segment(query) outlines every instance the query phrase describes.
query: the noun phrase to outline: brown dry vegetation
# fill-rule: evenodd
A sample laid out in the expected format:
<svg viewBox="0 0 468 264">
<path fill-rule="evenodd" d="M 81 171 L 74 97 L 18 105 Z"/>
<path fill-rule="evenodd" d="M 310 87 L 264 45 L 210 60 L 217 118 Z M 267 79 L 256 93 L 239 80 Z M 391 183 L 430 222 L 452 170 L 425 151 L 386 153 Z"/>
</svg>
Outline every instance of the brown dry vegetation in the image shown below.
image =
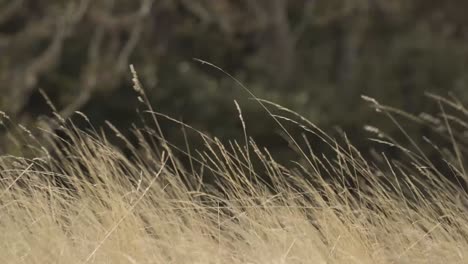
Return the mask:
<svg viewBox="0 0 468 264">
<path fill-rule="evenodd" d="M 131 143 L 116 131 L 132 154 L 126 156 L 104 136 L 95 130 L 84 131 L 74 127 L 72 121 L 58 119 L 60 133 L 41 132 L 41 146 L 33 143 L 36 136 L 23 129 L 24 138 L 17 142 L 29 142 L 33 158 L 7 155 L 0 157 L 0 263 L 466 263 L 468 259 L 468 224 L 466 184 L 462 146 L 455 143 L 458 136 L 451 126 L 464 124 L 461 120 L 447 114 L 439 119 L 441 130 L 453 143 L 452 151 L 440 148 L 440 153 L 450 165 L 451 177 L 442 172 L 410 142 L 407 146 L 401 145 L 374 128 L 367 128 L 378 134 L 380 143 L 394 145 L 405 153 L 405 158 L 399 161 L 387 159 L 384 153 L 379 155 L 384 162 L 381 166 L 365 159 L 350 143 L 341 145 L 299 116 L 286 119 L 266 111 L 280 127 L 285 122 L 294 122 L 303 127 L 305 133 L 313 133 L 328 144 L 334 155 L 325 159 L 303 140 L 290 138 L 292 147 L 304 157 L 293 166 L 284 166 L 275 161 L 268 151 L 259 147 L 246 136 L 246 141 L 226 144 L 200 133 L 206 147 L 202 150 L 179 149 L 165 140 L 158 127 L 158 115 L 149 107 L 154 126 L 134 131 L 139 143 Z M 456 102 L 435 97 L 442 110 L 448 108 L 462 113 L 466 110 Z M 365 98 L 372 106 L 392 119 L 398 112 L 369 98 Z M 177 156 L 185 151 L 192 165 L 187 168 L 179 163 Z M 148 102 L 136 79 L 135 86 L 141 101 Z M 206 177 L 216 179 L 207 184 Z M 2 122 L 9 122 L 5 115 Z"/>
</svg>

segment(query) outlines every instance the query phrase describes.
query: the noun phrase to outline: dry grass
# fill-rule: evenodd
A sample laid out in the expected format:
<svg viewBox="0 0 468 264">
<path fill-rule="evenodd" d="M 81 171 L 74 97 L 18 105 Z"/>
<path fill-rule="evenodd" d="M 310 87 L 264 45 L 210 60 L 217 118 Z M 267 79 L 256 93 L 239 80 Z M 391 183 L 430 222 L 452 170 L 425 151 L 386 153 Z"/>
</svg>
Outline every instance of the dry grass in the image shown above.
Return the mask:
<svg viewBox="0 0 468 264">
<path fill-rule="evenodd" d="M 381 136 L 378 140 L 401 148 L 406 155 L 404 161 L 393 161 L 381 154 L 384 166 L 370 164 L 350 143 L 341 146 L 312 124 L 298 116 L 294 120 L 269 114 L 279 123 L 293 122 L 319 137 L 333 150 L 335 158 L 324 158 L 302 141 L 290 139 L 295 149 L 304 158 L 288 168 L 275 161 L 267 150 L 261 149 L 245 135 L 246 142 L 223 145 L 220 141 L 201 134 L 206 146 L 205 151 L 181 150 L 165 141 L 157 124 L 159 116 L 149 109 L 157 130 L 144 129 L 135 131 L 138 143 L 131 143 L 116 131 L 133 154 L 125 155 L 96 132 L 79 130 L 69 123 L 62 131 L 62 136 L 48 135 L 47 147 L 37 149 L 34 159 L 14 156 L 0 156 L 0 263 L 445 263 L 468 263 L 468 233 L 467 194 L 462 190 L 466 184 L 463 166 L 463 151 L 459 144 L 454 144 L 451 167 L 459 182 L 452 183 L 410 142 L 407 150 L 374 128 L 367 129 Z M 447 129 L 443 130 L 454 143 L 457 137 L 450 125 L 455 119 L 446 114 L 440 123 Z M 377 109 L 393 119 L 396 111 L 381 105 L 373 99 L 365 98 Z M 190 168 L 185 169 L 175 157 L 175 152 L 190 154 Z M 459 104 L 437 98 L 441 105 L 463 112 Z M 139 89 L 141 101 L 146 102 L 145 93 Z M 418 120 L 429 120 L 424 116 Z M 208 178 L 216 180 L 206 183 Z"/>
</svg>

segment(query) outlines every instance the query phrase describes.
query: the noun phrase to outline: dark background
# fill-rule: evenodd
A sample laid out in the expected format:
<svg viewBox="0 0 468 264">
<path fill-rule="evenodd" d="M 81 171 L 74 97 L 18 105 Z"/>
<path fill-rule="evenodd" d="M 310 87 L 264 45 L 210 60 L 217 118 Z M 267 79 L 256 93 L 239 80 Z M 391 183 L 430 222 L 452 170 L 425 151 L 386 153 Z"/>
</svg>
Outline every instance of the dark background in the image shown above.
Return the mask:
<svg viewBox="0 0 468 264">
<path fill-rule="evenodd" d="M 468 100 L 468 44 L 467 1 L 389 0 L 151 0 L 130 1 L 118 0 L 89 1 L 29 0 L 0 0 L 0 108 L 15 122 L 33 128 L 37 126 L 41 116 L 51 116 L 51 110 L 40 91 L 47 95 L 64 118 L 73 118 L 75 110 L 85 113 L 97 128 L 107 119 L 124 131 L 129 131 L 132 123 L 141 123 L 136 110 L 143 109 L 132 86 L 129 64 L 134 64 L 155 110 L 167 114 L 209 134 L 225 139 L 242 139 L 242 128 L 234 100 L 240 104 L 249 134 L 261 145 L 267 146 L 281 158 L 291 159 L 291 155 L 278 127 L 258 104 L 230 78 L 212 67 L 193 60 L 197 58 L 213 63 L 237 78 L 257 96 L 291 108 L 332 134 L 340 127 L 359 148 L 367 149 L 371 147 L 363 127 L 369 123 L 398 138 L 402 136 L 388 119 L 376 113 L 360 97 L 364 94 L 375 98 L 381 102 L 414 114 L 438 111 L 437 104 L 425 97 L 427 92 L 453 97 L 462 102 Z M 175 143 L 182 141 L 181 127 L 162 120 L 165 135 Z M 18 147 L 10 143 L 5 128 L 0 131 L 0 152 L 16 153 Z M 426 127 L 409 123 L 406 127 L 417 140 L 428 131 Z M 302 131 L 291 127 L 292 134 L 297 135 Z"/>
</svg>

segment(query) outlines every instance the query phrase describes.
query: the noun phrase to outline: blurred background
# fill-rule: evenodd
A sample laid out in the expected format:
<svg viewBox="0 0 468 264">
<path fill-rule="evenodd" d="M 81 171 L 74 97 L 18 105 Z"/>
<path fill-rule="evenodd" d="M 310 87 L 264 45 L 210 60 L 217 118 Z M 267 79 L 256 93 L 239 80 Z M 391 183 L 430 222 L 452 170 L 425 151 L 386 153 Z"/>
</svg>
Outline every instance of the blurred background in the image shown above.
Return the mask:
<svg viewBox="0 0 468 264">
<path fill-rule="evenodd" d="M 427 91 L 467 102 L 468 96 L 468 30 L 468 1 L 386 0 L 141 0 L 136 1 L 120 0 L 14 0 L 0 0 L 0 109 L 16 122 L 34 128 L 43 116 L 52 116 L 52 110 L 45 97 L 49 98 L 63 118 L 76 118 L 75 110 L 85 113 L 97 128 L 108 120 L 124 132 L 128 132 L 134 123 L 141 123 L 137 110 L 142 108 L 132 87 L 129 64 L 133 64 L 155 110 L 166 114 L 222 139 L 242 138 L 242 127 L 234 101 L 240 104 L 249 135 L 266 147 L 289 160 L 288 144 L 278 127 L 258 104 L 228 76 L 210 66 L 193 60 L 197 58 L 213 63 L 234 76 L 259 97 L 293 109 L 330 133 L 344 130 L 358 147 L 369 148 L 363 125 L 372 124 L 391 133 L 397 129 L 360 99 L 363 94 L 375 98 L 381 102 L 414 114 L 434 109 L 438 107 L 424 96 Z M 174 142 L 183 142 L 180 126 L 162 120 L 165 135 Z M 15 149 L 6 139 L 9 130 L 4 127 L 0 129 L 0 151 L 13 153 Z M 425 133 L 422 126 L 408 128 L 418 137 Z M 301 132 L 291 129 L 295 135 Z"/>
</svg>

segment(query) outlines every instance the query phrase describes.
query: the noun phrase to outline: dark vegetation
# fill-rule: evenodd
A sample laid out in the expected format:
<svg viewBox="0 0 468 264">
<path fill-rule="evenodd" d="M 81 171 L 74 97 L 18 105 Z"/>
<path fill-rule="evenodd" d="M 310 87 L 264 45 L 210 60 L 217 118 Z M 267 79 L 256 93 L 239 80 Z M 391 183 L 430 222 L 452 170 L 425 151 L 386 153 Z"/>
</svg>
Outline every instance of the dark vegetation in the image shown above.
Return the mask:
<svg viewBox="0 0 468 264">
<path fill-rule="evenodd" d="M 369 159 L 384 150 L 393 159 L 405 158 L 401 149 L 367 140 L 374 135 L 362 128 L 367 124 L 377 127 L 402 144 L 409 141 L 387 115 L 377 113 L 361 99 L 361 95 L 367 95 L 404 112 L 393 111 L 394 116 L 431 161 L 446 174 L 451 174 L 440 154 L 423 138 L 429 138 L 440 146 L 451 148 L 451 139 L 438 131 L 444 121 L 438 113 L 443 114 L 437 100 L 432 100 L 424 95 L 437 94 L 449 97 L 455 104 L 466 101 L 468 96 L 466 68 L 468 64 L 467 25 L 463 12 L 468 6 L 464 1 L 448 1 L 430 2 L 421 0 L 403 1 L 268 0 L 252 1 L 206 0 L 76 1 L 31 0 L 4 1 L 0 2 L 0 107 L 14 123 L 25 124 L 34 134 L 36 127 L 57 129 L 48 99 L 64 119 L 72 118 L 80 128 L 92 128 L 76 111 L 84 112 L 98 131 L 109 120 L 131 138 L 130 128 L 135 123 L 140 126 L 149 115 L 134 110 L 143 111 L 134 92 L 128 87 L 130 82 L 128 64 L 134 64 L 154 109 L 222 139 L 243 139 L 242 127 L 234 101 L 239 102 L 249 135 L 261 146 L 268 146 L 273 155 L 284 162 L 298 158 L 284 134 L 249 95 L 224 73 L 191 59 L 199 58 L 217 65 L 238 79 L 258 97 L 293 109 L 344 142 L 349 139 Z M 178 146 L 185 146 L 186 135 L 194 146 L 204 144 L 187 130 L 185 135 L 178 124 L 161 117 L 160 122 L 166 138 Z M 18 154 L 24 152 L 22 144 L 12 144 L 6 128 L 0 131 L 0 152 Z M 454 108 L 451 121 L 460 133 L 456 135 L 458 144 L 466 143 L 465 124 L 455 118 L 465 110 Z M 332 154 L 318 137 L 306 133 L 307 140 L 320 152 Z M 283 123 L 299 139 L 304 131 L 288 121 Z M 424 112 L 431 113 L 435 118 L 429 118 Z"/>
</svg>

